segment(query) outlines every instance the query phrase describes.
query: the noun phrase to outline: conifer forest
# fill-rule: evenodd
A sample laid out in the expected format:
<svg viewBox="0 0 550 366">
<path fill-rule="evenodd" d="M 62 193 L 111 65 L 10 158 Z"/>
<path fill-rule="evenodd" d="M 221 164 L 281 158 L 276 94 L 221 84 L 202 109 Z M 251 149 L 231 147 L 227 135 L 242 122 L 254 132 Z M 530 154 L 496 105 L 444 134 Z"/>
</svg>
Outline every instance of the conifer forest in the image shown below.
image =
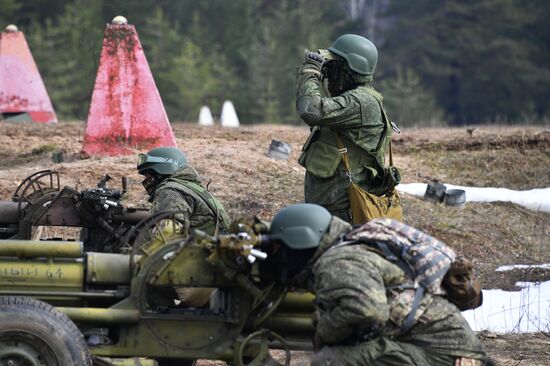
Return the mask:
<svg viewBox="0 0 550 366">
<path fill-rule="evenodd" d="M 233 101 L 242 123 L 299 123 L 294 104 L 296 67 L 301 63 L 305 49 L 327 48 L 335 38 L 344 33 L 360 34 L 372 40 L 378 48 L 379 59 L 375 77 L 375 88 L 384 93 L 386 106 L 393 119 L 403 126 L 468 125 L 480 123 L 548 123 L 550 112 L 550 3 L 546 0 L 291 0 L 93 0 L 0 0 L 0 26 L 15 24 L 24 32 L 57 113 L 61 120 L 86 120 L 99 58 L 105 25 L 117 15 L 124 15 L 136 28 L 167 112 L 171 121 L 196 121 L 201 105 L 208 105 L 216 115 L 225 99 Z"/>
</svg>

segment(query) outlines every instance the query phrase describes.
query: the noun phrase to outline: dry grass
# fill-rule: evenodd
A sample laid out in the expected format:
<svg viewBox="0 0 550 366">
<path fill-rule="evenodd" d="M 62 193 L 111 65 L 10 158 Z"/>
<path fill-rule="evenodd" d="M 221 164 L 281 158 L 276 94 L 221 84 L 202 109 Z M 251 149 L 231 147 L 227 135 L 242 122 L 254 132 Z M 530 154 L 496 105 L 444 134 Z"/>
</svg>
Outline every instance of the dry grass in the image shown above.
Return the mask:
<svg viewBox="0 0 550 366">
<path fill-rule="evenodd" d="M 416 164 L 407 171 L 405 176 L 407 180 L 411 179 L 424 181 L 436 179 L 440 181 L 460 185 L 482 187 L 500 187 L 521 190 L 546 187 L 550 181 L 550 151 L 540 148 L 526 149 L 522 150 L 511 147 L 505 147 L 498 150 L 488 149 L 478 150 L 444 151 L 427 151 L 410 154 L 415 157 Z"/>
<path fill-rule="evenodd" d="M 302 144 L 309 133 L 306 127 L 263 125 L 231 129 L 178 123 L 173 125 L 178 144 L 186 153 L 209 187 L 223 202 L 231 216 L 254 214 L 269 220 L 280 208 L 303 200 L 303 168 L 296 163 Z M 550 134 L 542 132 L 539 128 L 515 128 L 479 127 L 470 138 L 464 129 L 412 129 L 395 136 L 396 144 L 395 162 L 403 171 L 404 182 L 425 182 L 435 178 L 454 184 L 481 186 L 493 186 L 523 189 L 550 186 Z M 469 203 L 461 209 L 432 204 L 404 194 L 403 201 L 406 222 L 440 238 L 459 251 L 476 260 L 484 282 L 493 286 L 510 286 L 493 269 L 500 265 L 514 263 L 550 263 L 550 215 L 529 211 L 512 204 Z M 118 187 L 122 176 L 129 176 L 129 189 L 126 205 L 147 206 L 147 197 L 141 185 L 142 178 L 135 171 L 135 156 L 81 159 L 80 152 L 84 127 L 83 123 L 66 123 L 54 125 L 0 123 L 0 197 L 8 199 L 21 180 L 33 172 L 47 168 L 59 170 L 63 186 L 93 187 L 105 172 L 114 178 L 110 186 Z M 282 140 L 293 146 L 289 161 L 275 160 L 265 155 L 272 139 Z M 54 164 L 49 153 L 31 154 L 34 150 L 46 144 L 56 146 L 65 153 L 65 163 Z M 518 144 L 517 141 L 537 140 L 537 144 Z M 471 150 L 472 141 L 483 147 Z M 429 145 L 430 149 L 418 148 Z"/>
<path fill-rule="evenodd" d="M 484 344 L 490 355 L 496 361 L 499 366 L 546 366 L 550 364 L 550 340 L 549 336 L 541 333 L 529 334 L 515 334 L 499 335 L 487 332 L 481 332 L 478 335 Z"/>
<path fill-rule="evenodd" d="M 237 129 L 211 128 L 178 123 L 173 125 L 178 144 L 186 153 L 206 182 L 211 181 L 210 188 L 223 202 L 232 216 L 243 214 L 257 214 L 264 219 L 270 219 L 280 208 L 303 200 L 303 169 L 296 161 L 309 130 L 303 127 L 263 125 Z M 425 182 L 435 178 L 448 183 L 463 185 L 504 187 L 516 189 L 526 189 L 550 186 L 550 134 L 538 128 L 500 128 L 492 127 L 476 128 L 471 138 L 464 129 L 410 129 L 394 137 L 395 164 L 403 170 L 404 182 Z M 542 280 L 550 278 L 548 271 L 510 272 L 494 272 L 495 267 L 506 264 L 550 262 L 550 214 L 533 212 L 511 204 L 469 203 L 460 209 L 430 203 L 405 195 L 403 199 L 405 221 L 439 238 L 474 260 L 486 287 L 511 288 L 517 280 Z M 141 185 L 141 177 L 135 172 L 135 156 L 81 159 L 80 152 L 84 125 L 80 123 L 64 123 L 57 125 L 14 125 L 0 122 L 0 199 L 8 199 L 22 179 L 38 170 L 53 169 L 60 171 L 62 184 L 82 188 L 93 187 L 105 172 L 112 176 L 111 186 L 119 188 L 122 175 L 130 179 L 126 205 L 146 206 L 147 197 Z M 505 365 L 535 365 L 550 364 L 546 337 L 534 335 L 483 337 L 491 354 Z M 272 138 L 290 143 L 293 149 L 289 161 L 274 160 L 265 155 Z M 65 160 L 62 164 L 53 164 L 50 153 L 32 154 L 33 149 L 53 145 L 64 152 Z M 517 348 L 522 359 L 512 354 Z M 204 361 L 203 365 L 216 364 Z"/>
</svg>

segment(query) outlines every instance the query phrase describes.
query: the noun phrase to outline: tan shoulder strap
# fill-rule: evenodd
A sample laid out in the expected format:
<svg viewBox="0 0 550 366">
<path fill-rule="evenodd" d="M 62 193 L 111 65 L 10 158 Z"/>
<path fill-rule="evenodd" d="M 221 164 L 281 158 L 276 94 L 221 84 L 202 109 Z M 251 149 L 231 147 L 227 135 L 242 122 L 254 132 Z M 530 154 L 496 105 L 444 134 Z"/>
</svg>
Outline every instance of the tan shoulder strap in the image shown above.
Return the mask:
<svg viewBox="0 0 550 366">
<path fill-rule="evenodd" d="M 341 154 L 345 169 L 347 170 L 351 181 L 351 172 L 348 151 L 347 153 L 347 148 L 343 145 L 342 141 L 338 133 L 335 129 L 332 129 L 336 137 L 337 147 L 338 145 L 339 153 Z M 390 138 L 389 145 L 389 165 L 393 167 L 393 165 L 392 142 Z"/>
<path fill-rule="evenodd" d="M 336 137 L 337 147 L 338 145 L 339 153 L 341 154 L 343 163 L 348 175 L 351 183 L 352 181 L 350 165 L 349 156 L 347 149 L 343 144 L 341 139 L 338 133 L 335 129 L 331 130 L 333 131 Z"/>
<path fill-rule="evenodd" d="M 392 141 L 390 138 L 389 145 L 389 165 L 392 166 L 393 166 L 393 162 L 392 145 Z"/>
</svg>

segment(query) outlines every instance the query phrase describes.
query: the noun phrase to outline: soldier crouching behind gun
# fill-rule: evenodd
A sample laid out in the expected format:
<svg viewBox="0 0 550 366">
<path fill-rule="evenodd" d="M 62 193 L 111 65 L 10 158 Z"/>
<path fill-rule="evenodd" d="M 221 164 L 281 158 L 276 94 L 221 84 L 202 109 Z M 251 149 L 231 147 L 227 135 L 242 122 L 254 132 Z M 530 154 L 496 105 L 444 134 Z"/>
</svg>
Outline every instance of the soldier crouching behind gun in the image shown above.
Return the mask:
<svg viewBox="0 0 550 366">
<path fill-rule="evenodd" d="M 189 163 L 184 153 L 175 147 L 161 147 L 152 150 L 145 154 L 139 154 L 137 168 L 139 174 L 144 175 L 143 185 L 150 197 L 149 201 L 152 203 L 151 214 L 155 214 L 167 211 L 175 212 L 175 217 L 178 221 L 176 232 L 187 237 L 193 229 L 198 229 L 211 235 L 224 234 L 229 226 L 229 220 L 221 203 L 202 185 L 197 172 Z M 182 305 L 193 307 L 205 306 L 209 301 L 213 289 L 203 288 L 176 287 L 175 290 Z M 152 247 L 147 249 L 150 253 L 156 249 Z"/>
<path fill-rule="evenodd" d="M 265 265 L 265 273 L 277 273 L 275 280 L 312 291 L 315 295 L 315 344 L 317 351 L 312 357 L 311 365 L 346 365 L 350 366 L 369 365 L 385 366 L 389 365 L 440 366 L 472 366 L 495 365 L 487 356 L 481 344 L 455 305 L 442 295 L 422 292 L 418 301 L 413 300 L 416 296 L 410 279 L 400 267 L 386 259 L 382 254 L 366 244 L 350 244 L 349 238 L 343 239 L 352 229 L 349 224 L 334 216 L 321 206 L 310 204 L 300 204 L 285 208 L 274 217 L 269 234 L 271 252 Z M 373 222 L 354 230 L 353 235 L 367 235 L 366 230 L 372 230 Z M 418 234 L 419 232 L 396 221 L 387 222 Z M 478 292 L 473 307 L 479 306 L 481 300 Z M 415 307 L 415 302 L 417 307 L 412 317 L 408 316 Z"/>
</svg>

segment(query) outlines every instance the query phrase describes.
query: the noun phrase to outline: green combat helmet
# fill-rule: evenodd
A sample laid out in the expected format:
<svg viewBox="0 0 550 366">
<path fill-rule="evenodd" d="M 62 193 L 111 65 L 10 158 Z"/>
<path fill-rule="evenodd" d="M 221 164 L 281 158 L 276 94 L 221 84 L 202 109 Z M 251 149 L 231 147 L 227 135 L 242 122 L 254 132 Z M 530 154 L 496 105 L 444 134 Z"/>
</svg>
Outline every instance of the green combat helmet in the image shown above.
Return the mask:
<svg viewBox="0 0 550 366">
<path fill-rule="evenodd" d="M 321 206 L 313 204 L 296 204 L 283 209 L 274 218 L 271 225 L 269 238 L 273 240 L 281 240 L 289 249 L 296 250 L 304 250 L 318 247 L 321 239 L 327 230 L 332 218 L 331 214 Z"/>
<path fill-rule="evenodd" d="M 334 42 L 328 49 L 331 52 L 345 59 L 350 69 L 359 74 L 367 76 L 372 76 L 375 70 L 378 58 L 378 52 L 374 44 L 370 41 L 362 36 L 351 34 L 346 34 L 337 38 Z M 331 58 L 325 50 L 320 50 L 322 55 L 329 59 Z"/>
<path fill-rule="evenodd" d="M 188 162 L 184 153 L 175 147 L 160 147 L 152 150 L 145 154 L 138 154 L 138 160 L 137 167 L 139 174 L 144 174 L 146 171 L 151 170 L 160 175 L 170 175 L 176 172 L 180 168 L 186 166 Z"/>
</svg>

